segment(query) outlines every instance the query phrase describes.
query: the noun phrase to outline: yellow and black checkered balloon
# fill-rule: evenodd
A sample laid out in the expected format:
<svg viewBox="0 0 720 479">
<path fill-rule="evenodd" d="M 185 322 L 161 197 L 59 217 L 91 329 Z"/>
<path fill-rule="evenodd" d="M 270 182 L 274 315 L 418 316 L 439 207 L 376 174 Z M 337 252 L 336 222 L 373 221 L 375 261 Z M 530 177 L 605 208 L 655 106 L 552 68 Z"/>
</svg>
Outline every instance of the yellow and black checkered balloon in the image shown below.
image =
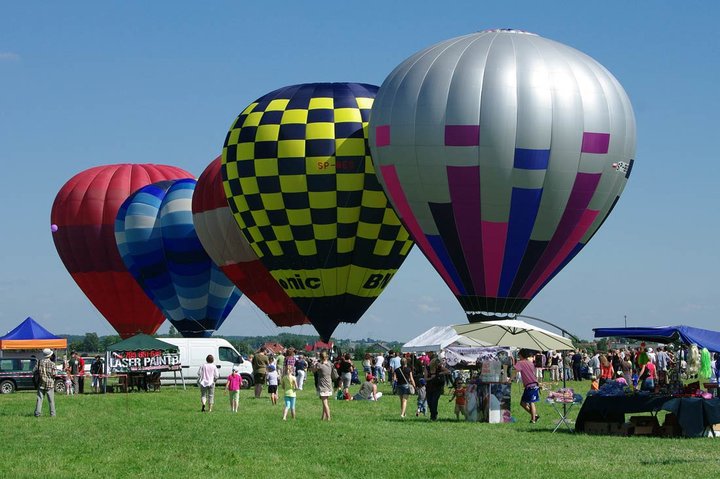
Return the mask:
<svg viewBox="0 0 720 479">
<path fill-rule="evenodd" d="M 368 145 L 368 123 L 370 111 L 378 88 L 372 85 L 349 83 L 318 83 L 291 86 L 274 91 L 256 100 L 239 115 L 226 137 L 222 158 L 223 184 L 229 205 L 242 231 L 267 269 L 310 320 L 322 337 L 327 340 L 340 322 L 355 323 L 384 289 L 407 255 L 413 244 L 390 204 L 376 177 Z"/>
</svg>

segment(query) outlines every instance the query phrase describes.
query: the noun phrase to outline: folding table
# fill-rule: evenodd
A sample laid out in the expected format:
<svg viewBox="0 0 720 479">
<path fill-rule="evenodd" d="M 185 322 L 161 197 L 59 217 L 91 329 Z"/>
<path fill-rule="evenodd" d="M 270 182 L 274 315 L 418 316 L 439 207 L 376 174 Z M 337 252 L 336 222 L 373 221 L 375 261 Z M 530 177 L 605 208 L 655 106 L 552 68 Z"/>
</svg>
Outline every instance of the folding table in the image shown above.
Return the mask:
<svg viewBox="0 0 720 479">
<path fill-rule="evenodd" d="M 556 432 L 563 424 L 571 433 L 575 432 L 570 423 L 568 417 L 570 412 L 576 404 L 582 403 L 583 397 L 579 394 L 574 394 L 572 398 L 566 397 L 548 398 L 547 400 L 560 418 L 552 432 Z"/>
</svg>

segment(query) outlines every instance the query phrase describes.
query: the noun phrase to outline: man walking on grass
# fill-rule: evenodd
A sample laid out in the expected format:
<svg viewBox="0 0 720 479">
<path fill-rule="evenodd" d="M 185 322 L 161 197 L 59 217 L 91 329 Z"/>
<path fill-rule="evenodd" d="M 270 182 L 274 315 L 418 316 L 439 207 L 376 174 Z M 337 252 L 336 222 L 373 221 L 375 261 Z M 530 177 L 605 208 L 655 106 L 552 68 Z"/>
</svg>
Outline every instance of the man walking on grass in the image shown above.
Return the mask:
<svg viewBox="0 0 720 479">
<path fill-rule="evenodd" d="M 56 416 L 54 397 L 54 384 L 55 366 L 54 362 L 50 359 L 53 354 L 51 349 L 45 348 L 42 352 L 44 357 L 40 361 L 33 372 L 33 376 L 38 378 L 36 407 L 34 413 L 35 417 L 40 417 L 42 412 L 42 406 L 45 395 L 48 399 L 51 418 Z"/>
<path fill-rule="evenodd" d="M 373 374 L 378 382 L 385 382 L 384 364 L 385 360 L 384 356 L 380 352 L 375 358 L 373 369 L 374 368 Z"/>
<path fill-rule="evenodd" d="M 269 359 L 264 349 L 261 348 L 254 356 L 252 361 L 255 389 L 255 399 L 260 398 L 262 390 L 266 380 L 267 368 L 269 364 Z"/>
</svg>

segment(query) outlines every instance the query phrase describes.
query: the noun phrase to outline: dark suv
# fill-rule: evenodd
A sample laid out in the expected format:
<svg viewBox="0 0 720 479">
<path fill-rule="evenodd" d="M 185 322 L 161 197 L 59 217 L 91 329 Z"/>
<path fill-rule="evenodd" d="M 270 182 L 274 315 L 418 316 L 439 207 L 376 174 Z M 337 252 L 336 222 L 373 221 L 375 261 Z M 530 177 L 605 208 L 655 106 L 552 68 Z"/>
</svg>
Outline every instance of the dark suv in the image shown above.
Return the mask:
<svg viewBox="0 0 720 479">
<path fill-rule="evenodd" d="M 16 390 L 30 390 L 37 389 L 33 381 L 32 373 L 38 360 L 34 358 L 24 358 L 2 357 L 0 360 L 0 393 L 7 394 L 14 392 Z M 54 387 L 56 392 L 62 393 L 65 390 L 64 379 L 56 374 Z"/>
</svg>

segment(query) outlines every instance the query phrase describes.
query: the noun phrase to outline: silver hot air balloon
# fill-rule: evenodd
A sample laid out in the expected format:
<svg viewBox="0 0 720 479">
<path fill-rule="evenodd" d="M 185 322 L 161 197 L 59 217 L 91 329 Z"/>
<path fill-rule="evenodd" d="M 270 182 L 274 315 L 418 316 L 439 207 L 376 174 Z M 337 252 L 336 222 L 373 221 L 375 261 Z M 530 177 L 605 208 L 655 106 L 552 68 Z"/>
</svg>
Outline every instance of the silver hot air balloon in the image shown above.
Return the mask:
<svg viewBox="0 0 720 479">
<path fill-rule="evenodd" d="M 372 155 L 380 181 L 405 227 L 460 301 L 471 321 L 518 314 L 541 289 L 582 249 L 613 209 L 631 173 L 635 151 L 635 121 L 630 101 L 618 81 L 601 64 L 575 49 L 531 33 L 514 30 L 490 30 L 444 41 L 416 54 L 400 64 L 383 82 L 372 108 L 369 134 Z"/>
</svg>

